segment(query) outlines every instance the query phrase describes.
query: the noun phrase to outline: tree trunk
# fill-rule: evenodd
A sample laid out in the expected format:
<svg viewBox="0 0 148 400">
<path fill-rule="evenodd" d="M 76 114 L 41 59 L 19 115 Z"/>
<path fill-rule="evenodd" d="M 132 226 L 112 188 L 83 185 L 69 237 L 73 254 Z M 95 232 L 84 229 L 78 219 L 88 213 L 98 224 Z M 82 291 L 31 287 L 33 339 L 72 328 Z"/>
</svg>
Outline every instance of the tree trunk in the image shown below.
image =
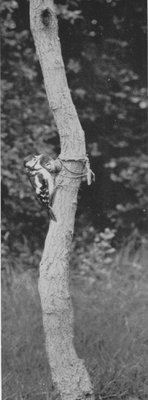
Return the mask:
<svg viewBox="0 0 148 400">
<path fill-rule="evenodd" d="M 43 321 L 46 338 L 46 349 L 53 380 L 62 400 L 94 399 L 91 383 L 83 361 L 77 357 L 73 344 L 73 312 L 69 289 L 69 257 L 74 226 L 75 215 L 77 204 L 77 195 L 81 178 L 74 179 L 74 175 L 70 174 L 64 167 L 58 175 L 56 184 L 59 185 L 56 194 L 53 209 L 57 219 L 57 223 L 51 220 L 48 233 L 46 238 L 44 250 L 40 266 L 39 291 L 40 295 L 43 315 Z M 60 157 L 63 161 L 68 169 L 74 171 L 75 177 L 83 172 L 84 164 L 86 153 L 84 133 L 81 126 L 74 106 L 71 97 L 67 83 L 58 34 L 57 20 L 53 0 L 30 0 L 30 16 L 31 28 L 35 43 L 36 49 L 42 69 L 49 105 L 52 110 L 57 126 L 60 137 L 61 147 L 61 152 Z"/>
</svg>

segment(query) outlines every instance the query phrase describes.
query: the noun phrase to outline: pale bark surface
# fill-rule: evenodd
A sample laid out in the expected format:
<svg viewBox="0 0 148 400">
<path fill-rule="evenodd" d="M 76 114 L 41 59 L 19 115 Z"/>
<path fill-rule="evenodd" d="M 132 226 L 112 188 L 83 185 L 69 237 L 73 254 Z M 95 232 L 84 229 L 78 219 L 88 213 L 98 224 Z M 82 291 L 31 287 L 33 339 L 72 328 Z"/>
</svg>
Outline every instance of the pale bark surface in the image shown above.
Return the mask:
<svg viewBox="0 0 148 400">
<path fill-rule="evenodd" d="M 73 345 L 73 312 L 69 288 L 69 257 L 73 233 L 76 208 L 77 206 L 77 195 L 81 179 L 74 179 L 63 167 L 56 180 L 59 185 L 55 198 L 53 209 L 57 219 L 57 223 L 51 221 L 45 244 L 42 260 L 40 264 L 39 293 L 40 293 L 43 316 L 43 320 L 46 339 L 46 349 L 51 370 L 53 380 L 60 394 L 62 400 L 94 399 L 92 386 L 87 372 L 82 359 L 79 359 Z M 57 20 L 53 0 L 30 0 L 30 18 L 31 26 L 36 48 L 43 74 L 49 105 L 52 110 L 57 126 L 60 137 L 61 147 L 60 159 L 67 160 L 66 167 L 78 174 L 83 172 L 84 165 L 84 161 L 86 154 L 84 133 L 81 126 L 74 106 L 71 97 L 67 83 L 58 34 Z"/>
</svg>

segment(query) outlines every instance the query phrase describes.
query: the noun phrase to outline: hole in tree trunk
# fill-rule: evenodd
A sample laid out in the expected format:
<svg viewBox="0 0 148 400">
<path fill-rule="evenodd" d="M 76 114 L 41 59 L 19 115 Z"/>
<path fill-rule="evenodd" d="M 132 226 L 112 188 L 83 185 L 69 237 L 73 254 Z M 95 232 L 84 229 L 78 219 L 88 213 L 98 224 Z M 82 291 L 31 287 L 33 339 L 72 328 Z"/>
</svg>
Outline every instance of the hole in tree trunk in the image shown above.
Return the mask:
<svg viewBox="0 0 148 400">
<path fill-rule="evenodd" d="M 45 9 L 41 14 L 41 19 L 44 26 L 48 27 L 49 26 L 50 18 L 50 13 L 49 9 Z"/>
</svg>

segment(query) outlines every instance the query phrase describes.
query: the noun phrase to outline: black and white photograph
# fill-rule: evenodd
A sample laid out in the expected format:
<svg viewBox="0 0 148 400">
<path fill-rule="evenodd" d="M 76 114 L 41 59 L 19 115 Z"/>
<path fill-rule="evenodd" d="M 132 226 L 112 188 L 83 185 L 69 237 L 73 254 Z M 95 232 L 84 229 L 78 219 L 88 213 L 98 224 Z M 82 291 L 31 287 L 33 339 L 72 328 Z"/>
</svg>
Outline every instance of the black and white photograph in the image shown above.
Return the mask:
<svg viewBox="0 0 148 400">
<path fill-rule="evenodd" d="M 147 94 L 147 0 L 2 0 L 0 5 L 1 25 L 1 143 L 1 238 L 1 400 L 148 400 L 148 175 Z"/>
</svg>

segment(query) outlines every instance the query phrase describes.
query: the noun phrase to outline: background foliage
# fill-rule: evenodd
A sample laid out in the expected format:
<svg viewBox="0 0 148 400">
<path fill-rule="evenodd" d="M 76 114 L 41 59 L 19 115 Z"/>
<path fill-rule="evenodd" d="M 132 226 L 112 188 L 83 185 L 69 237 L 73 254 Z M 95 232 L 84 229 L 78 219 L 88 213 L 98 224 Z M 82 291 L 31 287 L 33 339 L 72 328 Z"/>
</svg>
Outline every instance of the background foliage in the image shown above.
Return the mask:
<svg viewBox="0 0 148 400">
<path fill-rule="evenodd" d="M 86 134 L 87 148 L 96 177 L 96 184 L 89 189 L 84 183 L 81 188 L 79 205 L 77 215 L 77 224 L 78 228 L 86 229 L 86 225 L 93 225 L 97 231 L 101 231 L 108 227 L 116 230 L 116 240 L 119 241 L 134 232 L 136 237 L 145 233 L 146 225 L 146 217 L 147 197 L 146 187 L 148 180 L 146 173 L 148 165 L 146 150 L 146 34 L 146 1 L 136 0 L 75 0 L 63 1 L 56 1 L 59 21 L 59 32 L 69 85 L 81 122 Z M 48 147 L 48 154 L 57 155 L 60 150 L 57 130 L 48 106 L 41 73 L 29 27 L 29 5 L 27 1 L 13 0 L 4 0 L 1 5 L 2 31 L 2 146 L 3 180 L 2 179 L 4 256 L 10 248 L 13 255 L 12 264 L 20 253 L 25 265 L 37 265 L 47 226 L 47 215 L 36 202 L 24 172 L 23 165 L 23 158 L 33 152 L 45 152 Z"/>
<path fill-rule="evenodd" d="M 147 338 L 148 318 L 147 312 L 148 296 L 148 271 L 147 266 L 148 252 L 146 236 L 148 195 L 146 121 L 146 0 L 56 0 L 59 22 L 59 32 L 67 76 L 73 99 L 86 135 L 87 149 L 96 178 L 95 184 L 90 189 L 83 182 L 80 192 L 71 260 L 71 277 L 70 281 L 75 319 L 75 345 L 79 356 L 85 359 L 85 363 L 93 384 L 97 400 L 144 400 L 148 399 L 147 354 L 148 342 Z M 48 107 L 42 76 L 29 27 L 29 5 L 27 0 L 2 0 L 0 7 L 1 11 L 2 49 L 2 229 L 3 239 L 2 254 L 3 258 L 2 269 L 2 336 L 3 400 L 13 399 L 18 400 L 52 400 L 56 398 L 46 359 L 40 302 L 37 288 L 38 268 L 48 224 L 46 212 L 37 204 L 24 171 L 23 160 L 29 154 L 47 151 L 54 156 L 60 152 L 59 140 L 56 127 Z"/>
</svg>

